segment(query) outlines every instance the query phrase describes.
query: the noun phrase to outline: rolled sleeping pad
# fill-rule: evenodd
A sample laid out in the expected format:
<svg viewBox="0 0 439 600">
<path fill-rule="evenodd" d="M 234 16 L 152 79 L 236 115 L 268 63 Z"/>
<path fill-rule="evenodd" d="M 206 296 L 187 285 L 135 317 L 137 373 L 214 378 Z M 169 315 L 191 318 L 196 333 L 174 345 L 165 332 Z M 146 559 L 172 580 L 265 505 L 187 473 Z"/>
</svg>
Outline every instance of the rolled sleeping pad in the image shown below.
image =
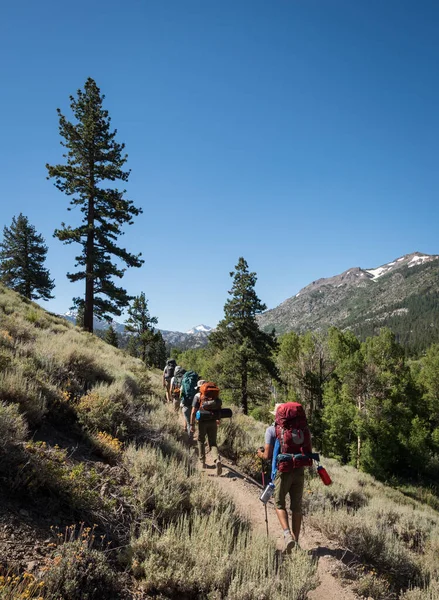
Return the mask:
<svg viewBox="0 0 439 600">
<path fill-rule="evenodd" d="M 198 410 L 196 414 L 196 420 L 201 421 L 220 420 L 226 418 L 230 418 L 234 415 L 230 408 L 222 408 L 216 411 Z"/>
<path fill-rule="evenodd" d="M 301 454 L 294 454 L 296 455 L 288 454 L 279 454 L 277 458 L 278 463 L 279 462 L 292 461 L 294 457 L 295 460 L 299 460 L 304 457 L 309 458 L 318 462 L 320 461 L 320 458 L 318 453 L 308 453 L 303 455 Z"/>
</svg>

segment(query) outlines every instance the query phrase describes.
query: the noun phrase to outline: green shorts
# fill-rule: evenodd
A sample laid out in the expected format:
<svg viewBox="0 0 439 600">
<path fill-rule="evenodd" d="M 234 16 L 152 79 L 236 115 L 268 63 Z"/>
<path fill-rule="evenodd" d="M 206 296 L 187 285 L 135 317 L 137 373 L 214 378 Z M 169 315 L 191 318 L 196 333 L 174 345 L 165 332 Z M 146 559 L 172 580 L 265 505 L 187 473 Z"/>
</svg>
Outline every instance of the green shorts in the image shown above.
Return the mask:
<svg viewBox="0 0 439 600">
<path fill-rule="evenodd" d="M 297 468 L 290 472 L 285 473 L 277 472 L 275 480 L 274 502 L 277 509 L 286 510 L 286 495 L 290 494 L 290 506 L 292 513 L 301 514 L 302 508 L 302 500 L 304 485 L 304 467 L 300 468 Z"/>
</svg>

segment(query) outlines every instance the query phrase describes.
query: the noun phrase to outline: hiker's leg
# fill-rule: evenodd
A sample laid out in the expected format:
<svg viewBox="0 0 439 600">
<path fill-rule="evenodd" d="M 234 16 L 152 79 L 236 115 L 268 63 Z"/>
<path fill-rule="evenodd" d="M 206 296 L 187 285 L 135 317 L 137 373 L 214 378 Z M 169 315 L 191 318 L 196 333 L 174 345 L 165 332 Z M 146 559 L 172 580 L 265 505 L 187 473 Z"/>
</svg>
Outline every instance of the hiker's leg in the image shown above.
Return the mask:
<svg viewBox="0 0 439 600">
<path fill-rule="evenodd" d="M 284 532 L 289 531 L 288 516 L 286 508 L 286 496 L 289 490 L 291 484 L 292 474 L 290 473 L 282 473 L 278 471 L 275 480 L 275 485 L 274 500 L 277 517 Z"/>
<path fill-rule="evenodd" d="M 189 436 L 191 435 L 190 426 L 190 417 L 192 409 L 189 407 L 183 406 L 182 411 L 183 416 L 185 421 L 185 428 Z"/>
<path fill-rule="evenodd" d="M 206 426 L 208 441 L 214 463 L 218 460 L 219 456 L 217 445 L 217 425 L 216 421 L 206 421 Z"/>
<path fill-rule="evenodd" d="M 292 476 L 292 482 L 290 490 L 290 495 L 292 518 L 292 531 L 296 542 L 298 542 L 301 528 L 302 518 L 302 501 L 304 485 L 304 468 L 294 469 Z"/>
<path fill-rule="evenodd" d="M 199 421 L 198 424 L 198 449 L 199 459 L 201 463 L 205 463 L 205 440 L 207 431 L 206 430 L 206 422 Z"/>
</svg>

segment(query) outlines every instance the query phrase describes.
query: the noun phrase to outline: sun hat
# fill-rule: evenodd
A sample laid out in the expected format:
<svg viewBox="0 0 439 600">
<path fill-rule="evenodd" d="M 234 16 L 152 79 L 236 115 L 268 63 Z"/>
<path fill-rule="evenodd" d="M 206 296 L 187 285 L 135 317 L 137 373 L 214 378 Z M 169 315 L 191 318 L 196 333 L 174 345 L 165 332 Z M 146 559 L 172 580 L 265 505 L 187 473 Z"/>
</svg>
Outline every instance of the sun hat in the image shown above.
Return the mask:
<svg viewBox="0 0 439 600">
<path fill-rule="evenodd" d="M 276 416 L 277 409 L 284 403 L 276 403 L 274 408 L 272 411 L 268 411 L 273 415 Z"/>
<path fill-rule="evenodd" d="M 205 382 L 206 384 L 206 380 L 198 380 L 197 382 L 197 386 L 198 390 Z"/>
</svg>

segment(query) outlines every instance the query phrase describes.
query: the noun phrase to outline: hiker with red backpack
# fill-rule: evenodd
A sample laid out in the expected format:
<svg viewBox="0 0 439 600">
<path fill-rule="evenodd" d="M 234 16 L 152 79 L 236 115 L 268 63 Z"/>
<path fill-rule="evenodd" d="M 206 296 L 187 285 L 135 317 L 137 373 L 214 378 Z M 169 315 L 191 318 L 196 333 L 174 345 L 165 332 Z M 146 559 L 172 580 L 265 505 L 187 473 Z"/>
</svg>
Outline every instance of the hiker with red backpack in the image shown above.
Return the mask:
<svg viewBox="0 0 439 600">
<path fill-rule="evenodd" d="M 294 402 L 289 402 L 281 404 L 276 404 L 273 413 L 275 417 L 275 423 L 267 428 L 265 436 L 265 446 L 256 452 L 261 459 L 272 460 L 272 480 L 274 484 L 274 499 L 277 516 L 284 533 L 285 550 L 288 554 L 298 543 L 302 520 L 302 500 L 304 484 L 304 468 L 313 465 L 311 437 L 304 409 L 301 404 Z M 292 516 L 292 528 L 289 527 L 286 505 L 286 497 L 288 493 L 290 497 L 290 505 Z"/>
<path fill-rule="evenodd" d="M 207 438 L 216 469 L 217 476 L 222 475 L 222 465 L 217 446 L 217 430 L 220 423 L 218 416 L 222 405 L 222 401 L 219 397 L 219 389 L 214 383 L 203 380 L 198 380 L 197 385 L 198 392 L 195 396 L 192 404 L 191 423 L 191 431 L 194 432 L 196 418 L 198 423 L 198 444 L 199 458 L 202 468 L 206 468 L 205 455 L 205 442 Z"/>
</svg>

